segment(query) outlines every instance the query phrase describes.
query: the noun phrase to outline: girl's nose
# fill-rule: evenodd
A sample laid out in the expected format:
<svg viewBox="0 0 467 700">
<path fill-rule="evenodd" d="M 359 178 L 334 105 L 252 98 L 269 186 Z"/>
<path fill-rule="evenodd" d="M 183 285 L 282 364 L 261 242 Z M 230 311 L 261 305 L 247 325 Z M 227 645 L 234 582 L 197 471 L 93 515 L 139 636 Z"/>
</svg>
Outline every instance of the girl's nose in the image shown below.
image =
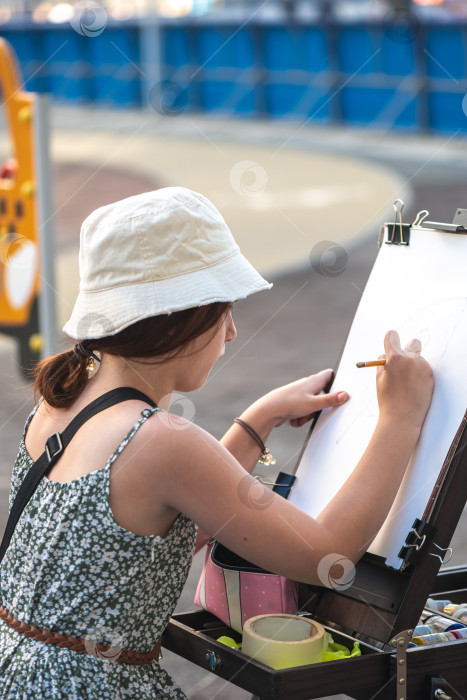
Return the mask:
<svg viewBox="0 0 467 700">
<path fill-rule="evenodd" d="M 236 328 L 233 319 L 231 310 L 230 310 L 226 320 L 226 331 L 225 342 L 231 342 L 236 338 L 237 334 Z"/>
</svg>

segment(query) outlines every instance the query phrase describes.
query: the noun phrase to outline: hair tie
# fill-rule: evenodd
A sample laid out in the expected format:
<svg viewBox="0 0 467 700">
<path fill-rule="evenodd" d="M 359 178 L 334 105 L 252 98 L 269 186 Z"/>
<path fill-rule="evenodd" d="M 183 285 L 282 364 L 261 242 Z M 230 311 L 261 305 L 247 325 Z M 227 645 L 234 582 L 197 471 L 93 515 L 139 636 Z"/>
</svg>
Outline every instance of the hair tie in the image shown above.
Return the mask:
<svg viewBox="0 0 467 700">
<path fill-rule="evenodd" d="M 80 343 L 75 344 L 73 348 L 73 352 L 75 357 L 78 361 L 93 359 L 99 362 L 101 361 L 99 357 L 93 352 L 87 348 L 83 346 L 82 342 L 78 342 Z"/>
</svg>

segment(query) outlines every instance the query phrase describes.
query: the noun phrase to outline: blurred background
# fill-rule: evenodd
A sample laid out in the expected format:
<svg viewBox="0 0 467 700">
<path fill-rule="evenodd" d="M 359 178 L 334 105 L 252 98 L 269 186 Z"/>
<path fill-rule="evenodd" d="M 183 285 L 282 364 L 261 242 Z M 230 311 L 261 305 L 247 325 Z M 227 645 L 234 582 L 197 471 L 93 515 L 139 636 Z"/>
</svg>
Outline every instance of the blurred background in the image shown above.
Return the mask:
<svg viewBox="0 0 467 700">
<path fill-rule="evenodd" d="M 160 186 L 183 185 L 204 193 L 220 208 L 247 258 L 275 284 L 271 292 L 249 298 L 234 307 L 238 336 L 201 390 L 188 397 L 175 395 L 172 410 L 191 417 L 218 438 L 249 403 L 272 388 L 326 367 L 335 367 L 376 254 L 379 224 L 394 220 L 393 200 L 404 200 L 403 221 L 412 222 L 419 210 L 429 209 L 433 220 L 450 222 L 457 207 L 467 208 L 467 60 L 467 0 L 121 0 L 64 2 L 28 0 L 0 0 L 0 34 L 15 50 L 21 75 L 18 89 L 49 96 L 50 169 L 38 186 L 49 195 L 51 206 L 47 222 L 55 278 L 42 278 L 42 286 L 53 293 L 58 330 L 68 318 L 77 292 L 79 228 L 83 219 L 98 206 Z M 0 526 L 6 523 L 9 480 L 25 420 L 34 403 L 25 365 L 44 348 L 31 316 L 30 325 L 15 329 L 0 321 Z M 164 663 L 190 698 L 246 699 L 249 695 L 165 651 Z M 10 111 L 13 98 L 0 75 L 3 103 L 0 112 L 0 188 L 18 175 L 18 144 L 12 136 Z M 307 430 L 284 427 L 271 436 L 268 446 L 278 459 L 277 470 L 293 469 Z M 197 555 L 178 610 L 190 610 L 203 559 Z M 454 564 L 467 562 L 466 520 L 464 515 L 454 538 Z M 6 216 L 0 196 L 0 239 L 15 232 L 15 223 Z M 0 284 L 7 284 L 9 262 L 0 248 Z M 54 340 L 57 351 L 68 346 L 59 329 Z M 27 284 L 22 270 L 16 285 Z"/>
<path fill-rule="evenodd" d="M 462 0 L 203 0 L 120 0 L 65 2 L 26 0 L 2 0 L 0 19 L 2 35 L 16 48 L 28 90 L 52 93 L 54 100 L 69 104 L 88 104 L 118 108 L 153 108 L 165 114 L 189 113 L 220 114 L 246 118 L 309 119 L 315 124 L 360 125 L 416 131 L 466 130 L 462 99 L 465 94 L 465 29 L 461 20 L 467 16 L 467 3 Z"/>
</svg>

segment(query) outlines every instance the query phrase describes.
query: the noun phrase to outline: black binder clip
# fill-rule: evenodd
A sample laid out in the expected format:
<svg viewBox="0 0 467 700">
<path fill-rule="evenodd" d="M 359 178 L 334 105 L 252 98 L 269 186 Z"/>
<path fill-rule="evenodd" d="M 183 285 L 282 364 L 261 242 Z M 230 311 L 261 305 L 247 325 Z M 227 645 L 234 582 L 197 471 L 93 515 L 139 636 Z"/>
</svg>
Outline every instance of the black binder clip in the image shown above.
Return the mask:
<svg viewBox="0 0 467 700">
<path fill-rule="evenodd" d="M 413 524 L 412 529 L 409 533 L 405 541 L 405 545 L 400 550 L 398 557 L 404 560 L 402 567 L 403 570 L 409 565 L 416 565 L 424 554 L 427 548 L 432 542 L 436 529 L 433 525 L 416 518 Z"/>
<path fill-rule="evenodd" d="M 290 493 L 291 489 L 293 485 L 296 480 L 296 476 L 282 472 L 279 472 L 277 476 L 273 491 L 277 493 L 286 499 L 287 499 Z"/>
<path fill-rule="evenodd" d="M 388 234 L 388 239 L 386 244 L 409 246 L 411 225 L 402 223 L 402 211 L 404 207 L 404 202 L 398 198 L 394 203 L 395 218 L 393 224 L 387 224 Z"/>
</svg>

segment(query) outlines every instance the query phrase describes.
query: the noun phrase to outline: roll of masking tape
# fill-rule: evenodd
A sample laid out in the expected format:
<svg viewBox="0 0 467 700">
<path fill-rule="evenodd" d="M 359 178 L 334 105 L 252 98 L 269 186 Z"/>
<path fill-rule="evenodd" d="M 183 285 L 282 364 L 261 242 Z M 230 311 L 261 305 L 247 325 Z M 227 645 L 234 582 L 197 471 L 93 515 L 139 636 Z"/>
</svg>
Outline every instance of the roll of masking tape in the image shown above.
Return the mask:
<svg viewBox="0 0 467 700">
<path fill-rule="evenodd" d="M 243 629 L 242 652 L 247 655 L 275 669 L 289 668 L 321 662 L 325 645 L 328 641 L 327 634 L 322 626 L 314 621 L 302 617 L 283 614 L 271 614 L 258 616 L 248 619 L 245 623 Z"/>
</svg>

